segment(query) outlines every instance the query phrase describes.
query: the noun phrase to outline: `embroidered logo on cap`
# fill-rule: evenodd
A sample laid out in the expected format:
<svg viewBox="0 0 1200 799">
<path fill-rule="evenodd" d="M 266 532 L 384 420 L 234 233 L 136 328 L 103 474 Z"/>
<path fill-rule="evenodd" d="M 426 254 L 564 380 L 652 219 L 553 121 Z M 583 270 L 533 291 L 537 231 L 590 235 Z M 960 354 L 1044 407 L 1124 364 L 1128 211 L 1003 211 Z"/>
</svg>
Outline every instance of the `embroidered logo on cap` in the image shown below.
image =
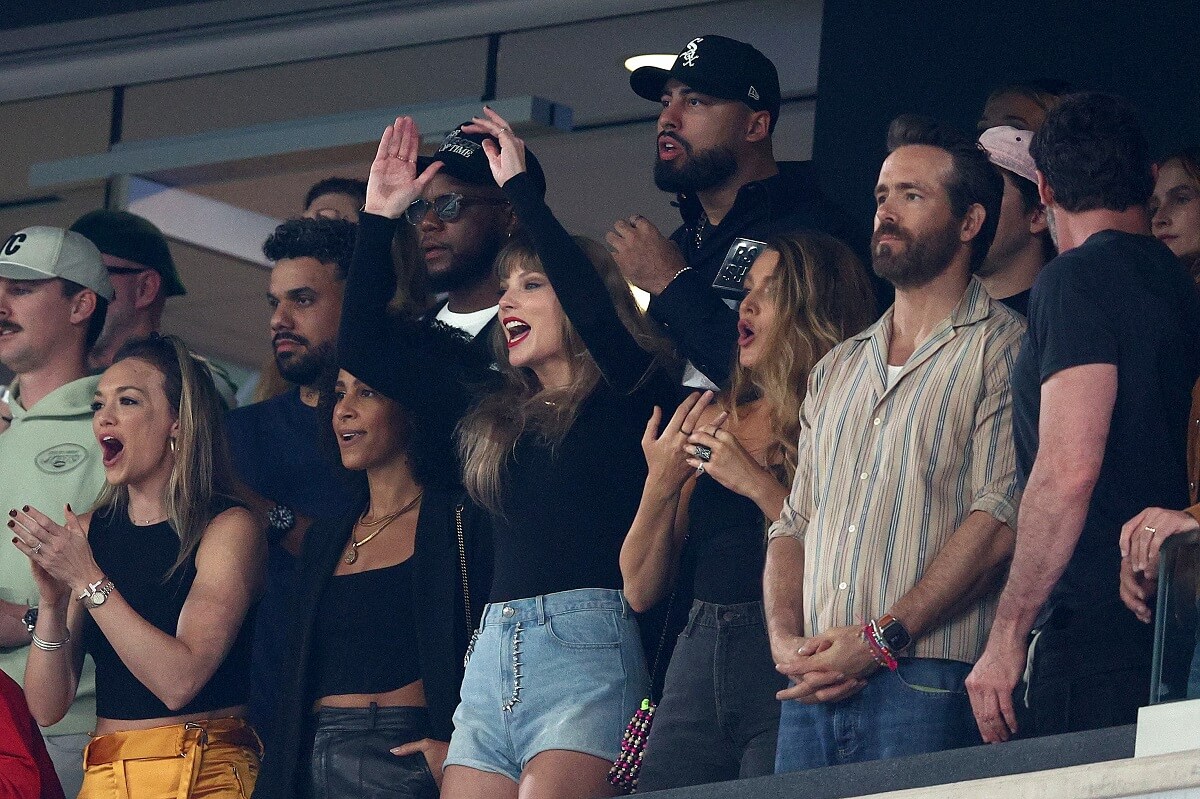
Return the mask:
<svg viewBox="0 0 1200 799">
<path fill-rule="evenodd" d="M 703 41 L 703 37 L 699 37 L 689 42 L 684 51 L 680 54 L 679 59 L 683 62 L 684 66 L 690 67 L 694 66 L 699 56 L 697 50 L 698 44 Z"/>
<path fill-rule="evenodd" d="M 748 92 L 748 96 L 756 101 L 760 100 L 760 96 L 755 87 L 751 85 Z"/>
<path fill-rule="evenodd" d="M 72 443 L 63 443 L 44 450 L 35 456 L 35 464 L 38 469 L 47 474 L 57 474 L 69 472 L 84 462 L 88 455 L 87 451 L 83 446 Z"/>
<path fill-rule="evenodd" d="M 481 145 L 471 140 L 461 136 L 461 128 L 456 128 L 447 134 L 438 152 L 450 152 L 465 158 L 470 158 L 482 149 Z"/>
</svg>

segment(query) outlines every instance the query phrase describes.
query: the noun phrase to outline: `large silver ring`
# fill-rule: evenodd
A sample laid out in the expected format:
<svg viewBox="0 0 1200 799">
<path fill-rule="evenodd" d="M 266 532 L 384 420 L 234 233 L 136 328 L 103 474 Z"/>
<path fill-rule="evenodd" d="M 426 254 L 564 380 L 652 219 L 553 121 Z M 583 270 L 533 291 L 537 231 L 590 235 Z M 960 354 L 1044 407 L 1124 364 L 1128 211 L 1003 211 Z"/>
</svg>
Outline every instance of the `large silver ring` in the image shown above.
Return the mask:
<svg viewBox="0 0 1200 799">
<path fill-rule="evenodd" d="M 31 554 L 38 555 L 43 545 L 43 542 L 39 542 L 35 547 L 31 548 Z"/>
<path fill-rule="evenodd" d="M 705 462 L 710 462 L 712 455 L 712 450 L 710 447 L 702 445 L 696 445 L 694 448 L 694 455 L 699 459 Z"/>
</svg>

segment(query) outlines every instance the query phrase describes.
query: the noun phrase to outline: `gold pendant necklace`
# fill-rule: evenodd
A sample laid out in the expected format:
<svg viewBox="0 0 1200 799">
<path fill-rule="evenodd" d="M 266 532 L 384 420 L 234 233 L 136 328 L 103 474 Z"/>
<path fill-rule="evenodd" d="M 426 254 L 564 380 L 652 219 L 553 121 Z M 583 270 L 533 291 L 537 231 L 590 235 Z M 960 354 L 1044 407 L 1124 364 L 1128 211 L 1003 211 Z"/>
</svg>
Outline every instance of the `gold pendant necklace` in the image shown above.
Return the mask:
<svg viewBox="0 0 1200 799">
<path fill-rule="evenodd" d="M 413 509 L 423 496 L 423 491 L 398 511 L 373 522 L 367 523 L 363 526 L 379 526 L 368 535 L 360 541 L 356 539 L 352 528 L 351 540 L 348 550 L 343 560 L 348 565 L 354 564 L 358 558 L 358 549 L 372 540 L 395 520 Z M 364 524 L 360 515 L 359 524 Z"/>
</svg>

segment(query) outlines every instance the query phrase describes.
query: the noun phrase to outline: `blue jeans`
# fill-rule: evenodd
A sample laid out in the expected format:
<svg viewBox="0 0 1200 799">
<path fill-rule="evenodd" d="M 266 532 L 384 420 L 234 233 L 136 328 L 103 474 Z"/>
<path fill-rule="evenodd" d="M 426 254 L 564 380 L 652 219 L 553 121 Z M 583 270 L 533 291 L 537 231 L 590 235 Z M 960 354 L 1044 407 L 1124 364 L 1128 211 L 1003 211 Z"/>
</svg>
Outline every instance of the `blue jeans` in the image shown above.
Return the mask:
<svg viewBox="0 0 1200 799">
<path fill-rule="evenodd" d="M 805 705 L 793 700 L 783 702 L 776 757 L 776 774 L 813 768 L 920 754 L 982 744 L 963 682 L 973 666 L 951 660 L 902 658 L 896 672 L 880 668 L 857 694 L 834 704 Z"/>
</svg>

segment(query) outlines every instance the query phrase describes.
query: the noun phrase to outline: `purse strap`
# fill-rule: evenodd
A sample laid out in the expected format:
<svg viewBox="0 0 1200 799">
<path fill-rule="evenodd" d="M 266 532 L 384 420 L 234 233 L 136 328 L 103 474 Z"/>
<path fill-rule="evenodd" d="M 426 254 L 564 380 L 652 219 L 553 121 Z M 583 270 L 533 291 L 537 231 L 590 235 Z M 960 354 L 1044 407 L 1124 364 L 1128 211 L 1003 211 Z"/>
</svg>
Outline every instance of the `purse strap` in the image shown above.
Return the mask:
<svg viewBox="0 0 1200 799">
<path fill-rule="evenodd" d="M 463 591 L 466 627 L 469 634 L 473 628 L 473 617 L 471 607 L 463 520 L 463 514 L 465 507 L 465 501 L 460 501 L 455 508 L 455 521 L 459 561 Z"/>
</svg>

